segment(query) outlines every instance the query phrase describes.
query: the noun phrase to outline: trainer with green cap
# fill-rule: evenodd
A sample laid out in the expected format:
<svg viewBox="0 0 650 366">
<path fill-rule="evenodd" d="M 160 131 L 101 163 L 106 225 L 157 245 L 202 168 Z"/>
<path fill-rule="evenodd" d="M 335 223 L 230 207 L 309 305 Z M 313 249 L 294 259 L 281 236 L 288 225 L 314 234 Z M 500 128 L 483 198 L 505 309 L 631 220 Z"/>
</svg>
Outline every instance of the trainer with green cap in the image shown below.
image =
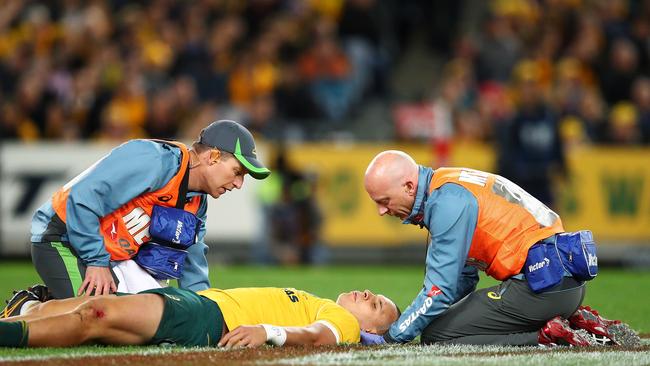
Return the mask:
<svg viewBox="0 0 650 366">
<path fill-rule="evenodd" d="M 187 252 L 183 261 L 169 270 L 176 271 L 179 287 L 197 292 L 210 287 L 206 254 L 208 248 L 204 241 L 206 226 L 207 194 L 217 199 L 228 191 L 242 188 L 246 173 L 257 179 L 264 179 L 271 173 L 258 159 L 253 135 L 244 127 L 235 121 L 221 120 L 212 123 L 202 130 L 198 140 L 189 147 L 174 141 L 135 139 L 120 145 L 57 191 L 34 213 L 31 230 L 32 259 L 37 271 L 47 287 L 41 285 L 16 293 L 1 316 L 11 316 L 16 304 L 38 299 L 42 301 L 50 297 L 66 298 L 84 295 L 104 295 L 118 291 L 132 293 L 161 286 L 160 275 L 145 270 L 138 256 L 148 244 L 152 246 L 150 224 L 157 221 L 151 216 L 155 206 L 180 209 L 199 219 L 190 237 L 196 240 L 182 249 Z M 179 224 L 177 233 L 185 233 L 185 229 Z"/>
</svg>

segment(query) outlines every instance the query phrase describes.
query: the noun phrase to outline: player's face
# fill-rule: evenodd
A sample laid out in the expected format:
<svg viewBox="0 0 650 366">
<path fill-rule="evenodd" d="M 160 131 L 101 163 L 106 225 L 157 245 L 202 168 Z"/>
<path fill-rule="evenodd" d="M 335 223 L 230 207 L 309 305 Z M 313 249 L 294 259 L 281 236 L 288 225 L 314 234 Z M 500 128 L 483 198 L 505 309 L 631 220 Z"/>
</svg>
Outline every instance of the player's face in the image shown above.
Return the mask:
<svg viewBox="0 0 650 366">
<path fill-rule="evenodd" d="M 213 164 L 208 167 L 208 177 L 207 181 L 208 189 L 205 191 L 214 198 L 218 198 L 225 193 L 234 189 L 239 189 L 243 186 L 244 176 L 247 172 L 245 168 L 236 158 L 220 156 Z"/>
<path fill-rule="evenodd" d="M 361 330 L 378 334 L 382 334 L 386 332 L 392 323 L 398 319 L 398 311 L 396 305 L 388 298 L 382 295 L 376 295 L 368 290 L 363 291 L 353 291 L 340 294 L 336 302 L 354 315 L 359 321 Z"/>
</svg>

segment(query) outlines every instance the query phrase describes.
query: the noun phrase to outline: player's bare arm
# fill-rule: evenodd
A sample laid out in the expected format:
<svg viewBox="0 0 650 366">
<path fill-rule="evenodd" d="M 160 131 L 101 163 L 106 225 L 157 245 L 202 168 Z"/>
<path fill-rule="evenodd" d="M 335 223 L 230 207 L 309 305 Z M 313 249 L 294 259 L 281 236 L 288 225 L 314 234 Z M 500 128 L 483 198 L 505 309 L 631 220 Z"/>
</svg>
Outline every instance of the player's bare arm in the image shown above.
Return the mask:
<svg viewBox="0 0 650 366">
<path fill-rule="evenodd" d="M 240 326 L 232 331 L 228 332 L 219 343 L 219 346 L 226 348 L 239 347 L 256 347 L 264 344 L 268 342 L 277 345 L 307 345 L 311 346 L 326 345 L 332 345 L 337 343 L 335 334 L 328 327 L 321 323 L 314 323 L 310 325 L 302 327 L 282 327 L 267 325 L 262 325 Z"/>
</svg>

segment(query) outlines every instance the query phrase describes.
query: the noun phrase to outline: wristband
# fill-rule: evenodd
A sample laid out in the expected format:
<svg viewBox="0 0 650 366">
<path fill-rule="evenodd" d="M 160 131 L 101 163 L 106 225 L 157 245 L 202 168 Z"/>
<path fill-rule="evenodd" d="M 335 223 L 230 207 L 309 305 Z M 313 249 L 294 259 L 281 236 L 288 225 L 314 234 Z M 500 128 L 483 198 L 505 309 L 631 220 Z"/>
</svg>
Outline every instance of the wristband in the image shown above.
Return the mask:
<svg viewBox="0 0 650 366">
<path fill-rule="evenodd" d="M 261 324 L 266 332 L 267 340 L 266 338 L 267 343 L 277 346 L 282 346 L 286 341 L 287 337 L 287 333 L 283 327 L 275 326 L 267 324 Z"/>
</svg>

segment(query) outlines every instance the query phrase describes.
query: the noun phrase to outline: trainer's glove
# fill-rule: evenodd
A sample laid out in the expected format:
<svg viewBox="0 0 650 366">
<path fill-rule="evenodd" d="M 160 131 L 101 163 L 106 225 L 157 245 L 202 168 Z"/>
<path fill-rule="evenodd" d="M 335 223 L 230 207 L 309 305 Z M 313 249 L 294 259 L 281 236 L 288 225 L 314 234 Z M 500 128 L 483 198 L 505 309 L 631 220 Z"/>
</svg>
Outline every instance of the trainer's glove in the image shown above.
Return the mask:
<svg viewBox="0 0 650 366">
<path fill-rule="evenodd" d="M 385 344 L 386 342 L 383 337 L 382 335 L 379 335 L 362 331 L 361 332 L 361 344 L 366 345 L 374 345 Z"/>
</svg>

